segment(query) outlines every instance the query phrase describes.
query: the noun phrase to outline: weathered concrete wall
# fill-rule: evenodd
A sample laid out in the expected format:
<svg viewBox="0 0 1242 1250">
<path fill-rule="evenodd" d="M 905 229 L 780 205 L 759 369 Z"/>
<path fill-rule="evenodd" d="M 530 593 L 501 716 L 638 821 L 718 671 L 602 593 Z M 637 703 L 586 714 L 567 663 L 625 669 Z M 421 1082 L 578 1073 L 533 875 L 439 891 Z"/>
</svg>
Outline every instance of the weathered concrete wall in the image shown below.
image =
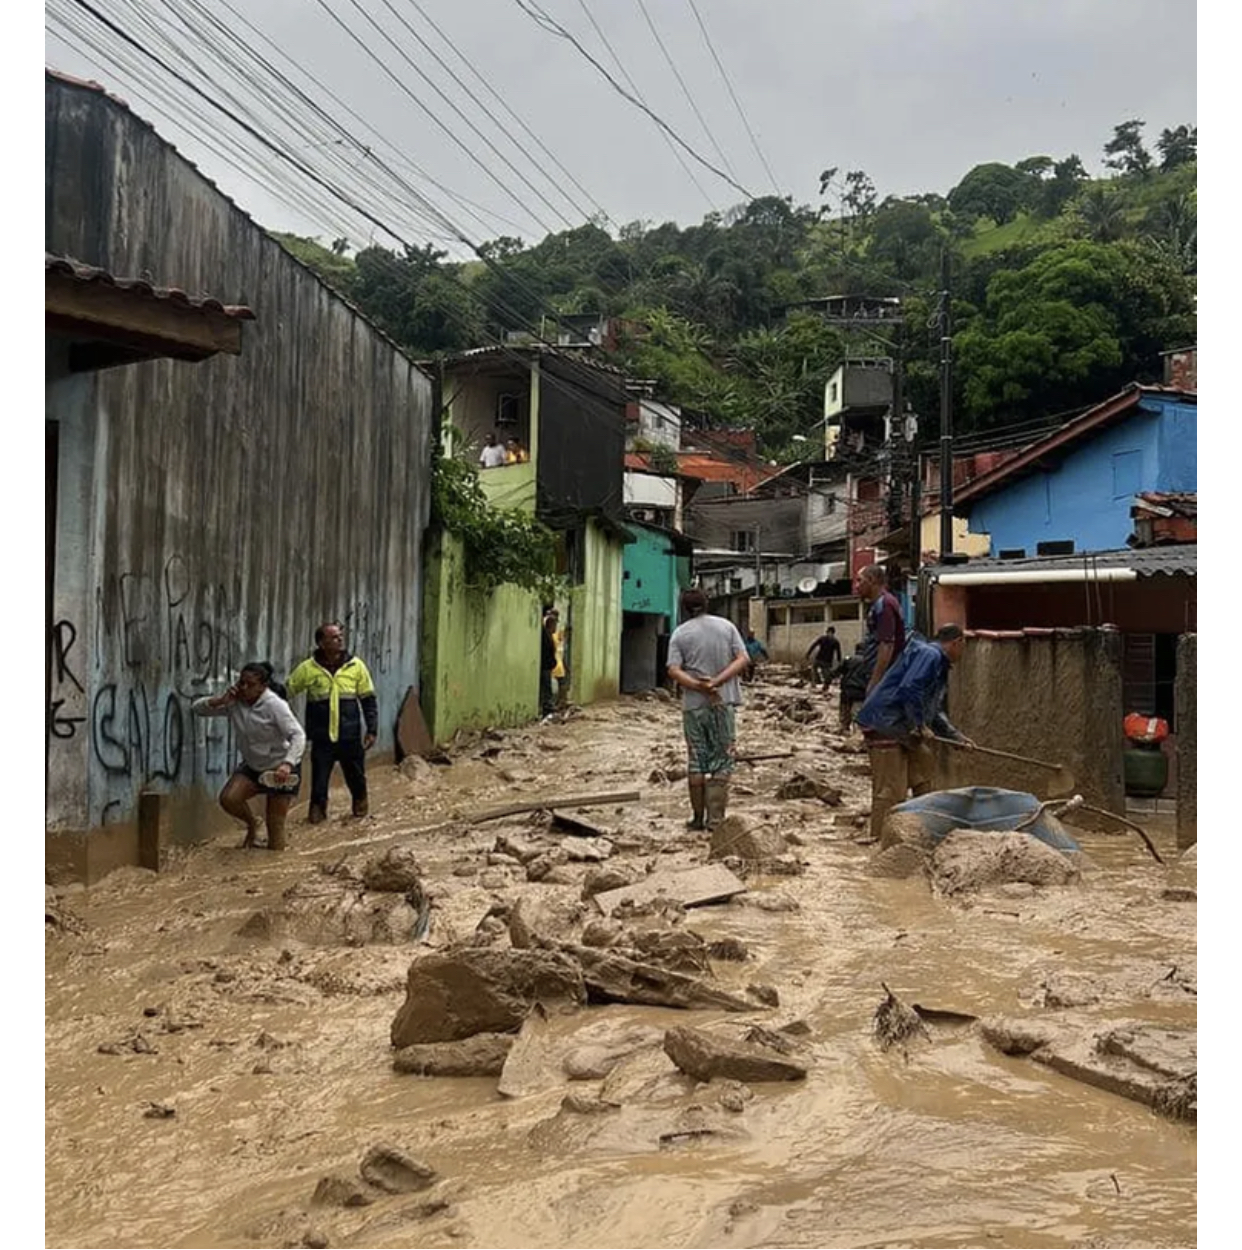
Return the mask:
<svg viewBox="0 0 1242 1250">
<path fill-rule="evenodd" d="M 88 877 L 135 856 L 137 795 L 147 788 L 172 795 L 171 838 L 196 838 L 218 820 L 214 798 L 237 757 L 222 722 L 191 718 L 190 699 L 225 686 L 248 658 L 268 658 L 284 673 L 310 650 L 318 621 L 338 616 L 376 679 L 381 712 L 378 754 L 390 752 L 398 701 L 417 677 L 421 535 L 427 519 L 432 382 L 412 362 L 269 237 L 138 118 L 101 92 L 47 79 L 46 247 L 129 277 L 149 273 L 153 280 L 253 307 L 258 320 L 245 328 L 242 355 L 193 364 L 160 360 L 71 378 L 49 347 L 47 416 L 60 422 L 61 462 L 52 646 L 52 724 L 48 745 L 49 863 Z M 107 826 L 101 838 L 83 840 L 84 832 Z"/>
<path fill-rule="evenodd" d="M 623 546 L 619 539 L 610 536 L 593 519 L 584 527 L 584 581 L 570 592 L 570 700 L 581 705 L 616 697 L 619 693 L 622 622 L 621 597 Z"/>
<path fill-rule="evenodd" d="M 1178 639 L 1177 674 L 1175 685 L 1175 717 L 1177 725 L 1176 771 L 1177 835 L 1179 847 L 1189 847 L 1197 842 L 1197 720 L 1196 715 L 1197 691 L 1197 634 L 1187 634 Z"/>
<path fill-rule="evenodd" d="M 948 711 L 951 720 L 978 744 L 1068 766 L 1075 774 L 1079 790 L 1089 804 L 1124 813 L 1121 635 L 1113 630 L 1083 630 L 1001 639 L 970 638 L 963 659 L 951 676 Z M 1039 792 L 1044 772 L 984 756 L 945 748 L 942 763 L 947 774 L 938 784 L 955 786 L 988 785 Z"/>
<path fill-rule="evenodd" d="M 540 603 L 535 595 L 508 584 L 488 593 L 466 587 L 462 541 L 450 535 L 439 535 L 430 542 L 426 557 L 420 698 L 430 734 L 437 743 L 447 742 L 458 729 L 519 725 L 537 718 L 540 653 Z"/>
<path fill-rule="evenodd" d="M 864 625 L 860 600 L 851 596 L 847 599 L 766 601 L 766 619 L 762 627 L 752 624 L 757 636 L 763 639 L 773 661 L 797 665 L 804 663 L 807 650 L 829 625 L 833 626 L 845 657 L 851 655 L 862 636 Z"/>
</svg>

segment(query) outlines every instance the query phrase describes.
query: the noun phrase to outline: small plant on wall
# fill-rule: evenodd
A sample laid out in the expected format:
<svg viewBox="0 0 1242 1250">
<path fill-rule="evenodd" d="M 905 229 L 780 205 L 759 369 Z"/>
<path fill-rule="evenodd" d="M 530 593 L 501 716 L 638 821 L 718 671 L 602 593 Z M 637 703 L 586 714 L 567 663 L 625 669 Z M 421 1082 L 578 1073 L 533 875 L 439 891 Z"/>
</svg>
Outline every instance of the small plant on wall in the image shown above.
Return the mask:
<svg viewBox="0 0 1242 1250">
<path fill-rule="evenodd" d="M 546 602 L 554 599 L 560 585 L 556 573 L 556 542 L 554 533 L 535 517 L 515 509 L 497 508 L 488 502 L 474 466 L 462 458 L 444 455 L 438 443 L 433 454 L 431 526 L 457 536 L 463 542 L 467 583 L 473 588 L 488 592 L 503 584 L 512 584 L 540 595 Z"/>
</svg>

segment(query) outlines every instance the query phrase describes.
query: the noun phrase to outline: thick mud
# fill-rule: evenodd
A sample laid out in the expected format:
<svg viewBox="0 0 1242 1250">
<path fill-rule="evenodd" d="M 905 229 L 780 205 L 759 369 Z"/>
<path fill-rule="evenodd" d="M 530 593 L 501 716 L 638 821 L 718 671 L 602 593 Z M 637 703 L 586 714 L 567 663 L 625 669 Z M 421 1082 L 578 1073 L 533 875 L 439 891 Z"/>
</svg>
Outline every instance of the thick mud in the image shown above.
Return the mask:
<svg viewBox="0 0 1242 1250">
<path fill-rule="evenodd" d="M 831 731 L 836 710 L 777 674 L 752 687 L 738 722 L 742 754 L 796 753 L 739 767 L 729 811 L 787 837 L 776 859 L 723 858 L 748 889 L 731 901 L 614 924 L 581 891 L 585 876 L 619 868 L 623 879 L 708 863 L 710 836 L 687 832 L 681 743 L 676 704 L 636 698 L 458 746 L 448 767 L 375 768 L 371 817 L 308 827 L 295 815 L 284 855 L 237 849 L 240 832 L 177 857 L 163 875 L 123 869 L 93 888 L 49 896 L 46 954 L 46 1237 L 48 1246 L 965 1247 L 1187 1246 L 1196 1243 L 1195 1128 L 988 1044 L 969 1017 L 1194 1028 L 1196 1017 L 1195 895 L 1149 857 L 1137 838 L 1074 832 L 1086 854 L 1080 881 L 1065 886 L 999 885 L 949 898 L 934 895 L 925 876 L 891 879 L 868 874 L 866 762 Z M 508 950 L 518 898 L 522 940 L 613 941 L 624 924 L 697 933 L 684 956 L 708 984 L 755 1003 L 753 1013 L 625 1005 L 551 1006 L 510 1052 L 509 1075 L 447 1078 L 394 1071 L 390 1035 L 413 956 L 463 941 Z M 789 1052 L 805 1079 L 695 1082 L 664 1053 L 667 1029 L 705 1030 L 723 1045 Z M 471 813 L 545 796 L 638 789 L 642 801 L 580 813 L 599 835 L 586 840 L 524 815 L 471 826 Z M 353 871 L 395 846 L 413 849 L 424 892 L 373 894 Z M 925 1029 L 885 1049 L 872 1031 L 884 984 L 905 1003 L 928 1009 Z M 408 1155 L 409 1191 L 389 1193 L 358 1174 L 373 1146 Z M 1150 829 L 1164 858 L 1178 859 L 1171 829 Z M 316 890 L 337 892 L 316 912 Z"/>
</svg>

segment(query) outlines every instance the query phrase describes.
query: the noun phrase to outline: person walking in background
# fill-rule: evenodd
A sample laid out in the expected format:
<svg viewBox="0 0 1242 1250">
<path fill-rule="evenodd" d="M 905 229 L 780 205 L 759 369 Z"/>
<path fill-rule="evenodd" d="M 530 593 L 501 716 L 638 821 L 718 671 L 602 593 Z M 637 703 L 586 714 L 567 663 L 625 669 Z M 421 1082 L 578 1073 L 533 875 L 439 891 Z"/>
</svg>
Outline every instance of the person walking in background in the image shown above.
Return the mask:
<svg viewBox="0 0 1242 1250">
<path fill-rule="evenodd" d="M 289 697 L 306 693 L 306 728 L 311 747 L 311 801 L 307 819 L 312 825 L 326 820 L 329 786 L 334 767 L 339 763 L 352 799 L 352 812 L 355 817 L 367 816 L 369 808 L 364 754 L 375 744 L 378 730 L 378 709 L 374 684 L 363 661 L 346 650 L 342 625 L 332 622 L 321 625 L 315 632 L 316 650 L 293 671 L 288 682 Z"/>
<path fill-rule="evenodd" d="M 540 714 L 543 718 L 552 715 L 556 709 L 556 703 L 553 691 L 553 675 L 558 666 L 556 635 L 559 615 L 555 607 L 548 607 L 543 614 L 540 640 L 541 646 L 539 694 Z"/>
<path fill-rule="evenodd" d="M 961 626 L 947 623 L 938 630 L 931 644 L 916 636 L 907 642 L 899 658 L 867 698 L 859 712 L 858 721 L 868 746 L 872 773 L 871 837 L 879 840 L 889 811 L 909 796 L 927 793 L 933 788 L 935 758 L 930 745 L 938 737 L 947 738 L 969 747 L 974 744 L 951 723 L 944 711 L 950 669 L 962 656 L 966 640 Z"/>
<path fill-rule="evenodd" d="M 812 660 L 815 678 L 825 691 L 829 688 L 832 671 L 842 660 L 842 647 L 836 636 L 834 627 L 829 626 L 811 645 L 806 654 L 806 660 Z"/>
<path fill-rule="evenodd" d="M 768 660 L 769 656 L 764 643 L 755 636 L 753 630 L 747 628 L 745 640 L 745 645 L 749 661 L 746 673 L 746 681 L 753 681 L 761 662 Z"/>
<path fill-rule="evenodd" d="M 272 681 L 273 669 L 269 663 L 254 661 L 241 668 L 237 682 L 221 695 L 199 698 L 191 703 L 192 714 L 202 717 L 228 717 L 241 753 L 239 763 L 218 797 L 222 808 L 246 826 L 243 848 L 256 845 L 257 822 L 248 804 L 257 795 L 266 795 L 267 848 L 274 851 L 286 849 L 286 815 L 300 785 L 300 766 L 307 742 L 303 729 L 286 701 L 283 687 Z"/>
<path fill-rule="evenodd" d="M 734 765 L 735 709 L 743 702 L 739 678 L 750 662 L 747 648 L 735 624 L 707 612 L 707 597 L 701 589 L 689 589 L 680 596 L 683 620 L 670 637 L 667 665 L 668 676 L 683 689 L 683 728 L 688 750 L 688 783 L 692 810 L 691 829 L 715 828 L 725 819 L 729 779 Z"/>
<path fill-rule="evenodd" d="M 479 465 L 483 468 L 501 467 L 506 463 L 506 450 L 499 444 L 496 433 L 492 432 L 487 435 L 479 457 Z"/>
<path fill-rule="evenodd" d="M 887 589 L 887 574 L 882 566 L 873 564 L 862 569 L 859 575 L 857 589 L 860 597 L 867 606 L 863 652 L 863 659 L 867 668 L 867 694 L 871 693 L 882 679 L 889 667 L 900 655 L 905 645 L 906 633 L 900 603 Z"/>
</svg>

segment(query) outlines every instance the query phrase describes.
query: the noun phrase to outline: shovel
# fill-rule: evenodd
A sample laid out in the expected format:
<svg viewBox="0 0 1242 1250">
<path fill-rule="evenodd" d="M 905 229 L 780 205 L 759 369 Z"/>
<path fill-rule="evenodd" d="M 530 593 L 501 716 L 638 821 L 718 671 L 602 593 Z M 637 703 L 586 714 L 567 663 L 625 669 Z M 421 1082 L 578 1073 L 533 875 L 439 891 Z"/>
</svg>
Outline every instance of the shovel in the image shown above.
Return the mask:
<svg viewBox="0 0 1242 1250">
<path fill-rule="evenodd" d="M 1067 766 L 996 749 L 976 745 L 971 748 L 953 740 L 937 736 L 936 741 L 945 743 L 960 750 L 972 750 L 976 753 L 996 758 L 1006 759 L 1045 770 L 1051 774 L 1049 789 L 1071 795 L 1076 787 L 1076 779 L 1072 771 Z"/>
</svg>

